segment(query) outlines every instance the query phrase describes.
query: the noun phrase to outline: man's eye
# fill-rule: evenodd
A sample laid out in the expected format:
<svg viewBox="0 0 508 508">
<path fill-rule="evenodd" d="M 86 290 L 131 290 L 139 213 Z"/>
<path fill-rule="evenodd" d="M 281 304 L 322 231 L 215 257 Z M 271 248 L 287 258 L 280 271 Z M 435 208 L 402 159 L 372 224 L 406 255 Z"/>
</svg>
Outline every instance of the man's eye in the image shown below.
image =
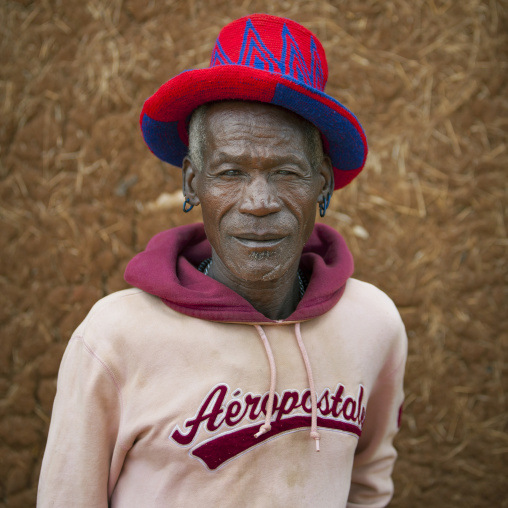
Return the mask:
<svg viewBox="0 0 508 508">
<path fill-rule="evenodd" d="M 232 170 L 227 170 L 220 173 L 220 176 L 224 176 L 228 177 L 237 176 L 240 174 L 240 171 L 231 169 Z"/>
<path fill-rule="evenodd" d="M 277 174 L 284 176 L 291 175 L 295 175 L 295 172 L 290 170 L 284 169 L 282 169 L 277 171 Z"/>
</svg>

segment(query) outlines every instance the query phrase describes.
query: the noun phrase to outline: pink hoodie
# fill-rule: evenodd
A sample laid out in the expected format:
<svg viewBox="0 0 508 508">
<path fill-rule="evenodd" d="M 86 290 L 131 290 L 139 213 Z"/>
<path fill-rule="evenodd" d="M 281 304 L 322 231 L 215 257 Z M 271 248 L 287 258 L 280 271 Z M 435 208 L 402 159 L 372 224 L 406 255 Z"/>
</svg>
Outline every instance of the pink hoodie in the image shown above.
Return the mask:
<svg viewBox="0 0 508 508">
<path fill-rule="evenodd" d="M 135 257 L 126 268 L 126 280 L 137 288 L 113 294 L 98 302 L 73 335 L 62 361 L 50 431 L 39 484 L 38 506 L 187 507 L 206 506 L 293 506 L 386 507 L 393 492 L 391 472 L 396 455 L 392 442 L 398 427 L 406 349 L 405 329 L 391 300 L 374 287 L 350 278 L 354 263 L 342 238 L 332 229 L 318 223 L 303 252 L 300 266 L 310 282 L 296 311 L 284 321 L 270 321 L 236 293 L 198 271 L 195 267 L 212 254 L 201 224 L 167 230 L 152 239 L 144 252 Z M 321 442 L 321 453 L 315 453 L 314 441 Z"/>
</svg>

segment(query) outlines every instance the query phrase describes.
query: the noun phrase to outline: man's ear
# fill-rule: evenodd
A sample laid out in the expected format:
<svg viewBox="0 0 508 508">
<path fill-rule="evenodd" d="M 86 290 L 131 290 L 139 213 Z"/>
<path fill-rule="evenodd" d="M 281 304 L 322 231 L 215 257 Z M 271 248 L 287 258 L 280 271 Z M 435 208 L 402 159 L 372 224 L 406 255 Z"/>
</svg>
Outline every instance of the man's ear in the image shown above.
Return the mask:
<svg viewBox="0 0 508 508">
<path fill-rule="evenodd" d="M 319 168 L 319 172 L 323 179 L 323 186 L 321 190 L 320 196 L 318 201 L 322 202 L 327 199 L 327 195 L 332 195 L 334 188 L 334 176 L 333 167 L 329 156 L 325 155 L 321 164 Z"/>
<path fill-rule="evenodd" d="M 200 204 L 200 202 L 196 191 L 198 171 L 194 164 L 188 156 L 186 156 L 183 161 L 182 167 L 183 183 L 183 194 L 186 199 L 188 199 L 191 205 L 196 206 Z"/>
</svg>

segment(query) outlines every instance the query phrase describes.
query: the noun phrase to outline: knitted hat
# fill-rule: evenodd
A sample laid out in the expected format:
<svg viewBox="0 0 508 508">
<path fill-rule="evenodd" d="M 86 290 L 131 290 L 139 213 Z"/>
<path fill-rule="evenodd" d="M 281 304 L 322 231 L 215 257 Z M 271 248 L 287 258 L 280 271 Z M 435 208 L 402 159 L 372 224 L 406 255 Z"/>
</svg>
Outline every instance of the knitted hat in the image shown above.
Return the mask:
<svg viewBox="0 0 508 508">
<path fill-rule="evenodd" d="M 188 151 L 188 123 L 192 112 L 201 105 L 208 102 L 226 100 L 240 100 L 257 101 L 277 105 L 292 111 L 314 124 L 321 133 L 325 152 L 331 159 L 334 170 L 335 189 L 344 187 L 363 169 L 367 154 L 367 144 L 364 132 L 356 117 L 342 105 L 323 91 L 328 77 L 328 68 L 324 50 L 318 38 L 304 27 L 291 20 L 263 14 L 256 14 L 235 20 L 222 29 L 214 47 L 209 68 L 184 71 L 161 86 L 158 91 L 145 102 L 141 113 L 140 122 L 145 142 L 153 153 L 162 160 L 179 167 Z"/>
</svg>

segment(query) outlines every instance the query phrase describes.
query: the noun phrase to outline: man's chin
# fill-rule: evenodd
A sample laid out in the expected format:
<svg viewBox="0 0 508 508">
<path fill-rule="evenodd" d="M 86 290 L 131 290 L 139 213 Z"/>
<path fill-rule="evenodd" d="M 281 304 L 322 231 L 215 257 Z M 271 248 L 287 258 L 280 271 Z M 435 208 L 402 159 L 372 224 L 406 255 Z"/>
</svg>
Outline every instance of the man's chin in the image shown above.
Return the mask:
<svg viewBox="0 0 508 508">
<path fill-rule="evenodd" d="M 249 246 L 243 245 L 239 242 L 232 242 L 216 253 L 220 259 L 223 267 L 234 278 L 247 282 L 265 282 L 274 281 L 284 276 L 292 265 L 292 261 L 293 257 L 290 253 L 294 250 L 287 242 L 279 242 L 275 247 L 271 246 L 268 248 L 253 248 Z"/>
<path fill-rule="evenodd" d="M 239 279 L 251 282 L 266 281 L 266 282 L 276 280 L 284 275 L 287 270 L 287 264 L 285 265 L 279 261 L 279 256 L 270 251 L 252 251 L 244 263 L 237 263 L 234 270 Z"/>
<path fill-rule="evenodd" d="M 263 250 L 261 251 L 252 251 L 249 255 L 250 259 L 256 261 L 261 261 L 269 258 L 274 256 L 275 252 L 267 250 Z"/>
</svg>

